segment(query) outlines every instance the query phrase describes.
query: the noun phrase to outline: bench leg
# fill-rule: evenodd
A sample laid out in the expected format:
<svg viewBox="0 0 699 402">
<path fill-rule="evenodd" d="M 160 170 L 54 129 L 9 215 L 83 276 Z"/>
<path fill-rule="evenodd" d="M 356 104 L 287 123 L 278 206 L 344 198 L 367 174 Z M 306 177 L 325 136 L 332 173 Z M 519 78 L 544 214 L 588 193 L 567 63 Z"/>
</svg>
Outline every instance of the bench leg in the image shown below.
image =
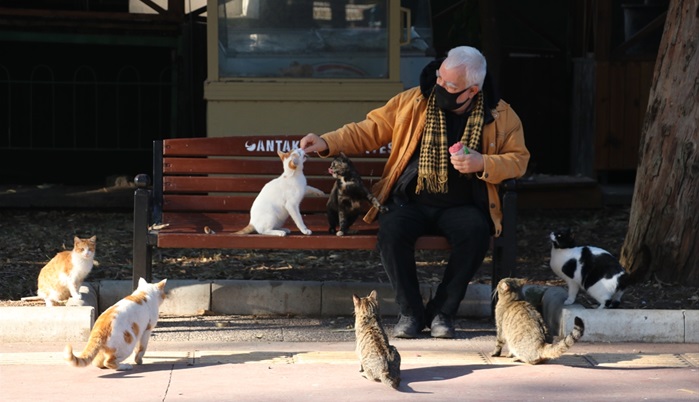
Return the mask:
<svg viewBox="0 0 699 402">
<path fill-rule="evenodd" d="M 493 266 L 491 290 L 495 292 L 498 283 L 502 278 L 515 276 L 517 252 L 517 239 L 516 235 L 517 221 L 517 196 L 516 192 L 506 192 L 503 197 L 503 231 L 500 237 L 495 240 L 493 251 Z M 496 301 L 494 299 L 492 303 L 493 313 Z"/>
<path fill-rule="evenodd" d="M 133 249 L 133 261 L 132 259 L 133 268 L 132 285 L 135 290 L 138 286 L 138 282 L 141 277 L 150 283 L 152 280 L 152 245 L 149 244 L 149 238 L 148 233 L 150 210 L 150 192 L 145 189 L 136 189 L 134 196 Z"/>
<path fill-rule="evenodd" d="M 506 192 L 503 197 L 503 231 L 500 237 L 496 239 L 493 254 L 493 281 L 492 286 L 494 290 L 501 278 L 514 276 L 515 274 L 517 251 L 517 240 L 516 236 L 517 220 L 517 196 L 516 192 Z"/>
</svg>

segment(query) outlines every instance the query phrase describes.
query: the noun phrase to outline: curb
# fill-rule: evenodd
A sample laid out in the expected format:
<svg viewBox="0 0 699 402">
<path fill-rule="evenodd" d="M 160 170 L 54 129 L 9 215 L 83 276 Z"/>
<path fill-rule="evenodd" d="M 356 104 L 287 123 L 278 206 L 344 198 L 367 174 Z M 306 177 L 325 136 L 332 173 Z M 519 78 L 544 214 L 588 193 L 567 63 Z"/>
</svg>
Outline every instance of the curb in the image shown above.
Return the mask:
<svg viewBox="0 0 699 402">
<path fill-rule="evenodd" d="M 353 315 L 352 294 L 365 295 L 375 288 L 380 296 L 382 316 L 397 316 L 399 312 L 390 284 L 380 283 L 305 281 L 231 280 L 206 281 L 186 280 L 169 280 L 167 284 L 168 296 L 159 310 L 161 315 L 182 316 L 196 316 L 212 312 L 223 315 L 274 315 L 324 317 L 349 316 Z M 107 280 L 93 283 L 85 283 L 80 289 L 85 306 L 79 307 L 69 306 L 50 309 L 42 306 L 14 307 L 0 307 L 0 342 L 47 342 L 59 340 L 70 341 L 86 341 L 97 316 L 104 310 L 132 292 L 132 282 L 128 280 Z M 490 285 L 482 284 L 471 284 L 457 314 L 461 317 L 487 317 L 491 316 Z M 421 291 L 426 302 L 436 290 L 436 285 L 421 285 Z"/>
<path fill-rule="evenodd" d="M 58 339 L 75 342 L 87 340 L 98 313 L 96 292 L 93 284 L 86 283 L 81 286 L 80 291 L 84 305 L 80 306 L 54 307 L 50 308 L 41 306 L 21 307 L 0 307 L 0 342 L 52 342 Z"/>
<path fill-rule="evenodd" d="M 168 297 L 160 308 L 161 315 L 182 316 L 196 316 L 211 312 L 223 315 L 274 315 L 330 317 L 353 315 L 351 294 L 365 295 L 375 288 L 379 294 L 382 316 L 398 316 L 399 310 L 394 301 L 394 293 L 388 283 L 297 281 L 282 281 L 226 280 L 214 281 L 168 280 Z M 699 343 L 699 310 L 663 310 L 587 309 L 578 304 L 564 306 L 563 302 L 567 296 L 566 290 L 560 287 L 535 287 L 532 298 L 540 297 L 543 316 L 554 335 L 565 335 L 572 329 L 574 316 L 580 316 L 585 323 L 584 341 L 589 342 L 695 343 Z M 0 307 L 0 342 L 15 342 L 86 341 L 96 318 L 104 309 L 132 292 L 131 281 L 106 280 L 96 283 L 87 283 L 80 288 L 85 305 L 81 307 L 59 307 L 51 309 L 40 307 Z M 491 316 L 491 287 L 486 284 L 471 284 L 457 314 L 458 317 L 482 318 Z M 422 285 L 423 300 L 427 301 L 436 289 L 436 285 Z"/>
<path fill-rule="evenodd" d="M 574 318 L 578 315 L 585 324 L 584 341 L 589 342 L 632 342 L 655 343 L 699 343 L 699 310 L 650 310 L 618 309 L 587 309 L 578 304 L 568 305 L 563 305 L 563 301 L 567 298 L 567 291 L 560 287 L 551 287 L 545 291 L 542 301 L 544 317 L 554 336 L 565 336 L 572 330 Z"/>
<path fill-rule="evenodd" d="M 398 315 L 399 309 L 394 301 L 395 295 L 390 284 L 383 283 L 302 281 L 233 280 L 200 281 L 190 280 L 167 280 L 168 296 L 160 309 L 160 314 L 185 316 L 200 314 L 204 311 L 211 311 L 219 314 L 264 315 L 336 316 L 353 314 L 352 294 L 366 295 L 373 289 L 377 290 L 380 299 L 381 311 L 383 316 Z M 487 317 L 491 315 L 490 294 L 490 285 L 482 284 L 470 284 L 457 314 L 462 317 Z M 99 282 L 99 306 L 110 306 L 131 292 L 131 281 L 110 281 Z M 421 292 L 426 303 L 436 291 L 436 286 L 422 284 Z"/>
</svg>

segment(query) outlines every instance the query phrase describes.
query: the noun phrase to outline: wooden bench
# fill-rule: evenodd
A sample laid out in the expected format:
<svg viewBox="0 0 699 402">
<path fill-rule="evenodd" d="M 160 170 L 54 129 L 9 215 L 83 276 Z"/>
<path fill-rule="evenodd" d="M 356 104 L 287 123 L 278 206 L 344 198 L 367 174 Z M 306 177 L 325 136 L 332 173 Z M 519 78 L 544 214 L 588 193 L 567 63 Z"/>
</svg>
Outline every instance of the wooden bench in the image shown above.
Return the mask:
<svg viewBox="0 0 699 402">
<path fill-rule="evenodd" d="M 301 234 L 290 218 L 285 226 L 293 231 L 285 237 L 257 235 L 239 235 L 232 233 L 248 225 L 251 204 L 264 184 L 282 173 L 282 165 L 276 150 L 286 151 L 298 147 L 300 136 L 243 136 L 219 138 L 180 138 L 154 141 L 152 187 L 150 177 L 143 173 L 134 179 L 137 186 L 134 196 L 133 285 L 135 289 L 139 277 L 152 281 L 152 255 L 154 248 L 267 249 L 324 250 L 375 250 L 378 221 L 368 225 L 360 217 L 351 228 L 359 233 L 340 237 L 329 233 L 326 212 L 327 197 L 306 197 L 301 206 L 305 224 L 314 232 L 309 236 Z M 492 276 L 494 287 L 500 278 L 512 275 L 516 260 L 516 183 L 514 179 L 501 184 L 504 217 L 502 235 L 492 241 Z M 349 155 L 368 185 L 380 178 L 389 150 L 382 149 L 363 155 Z M 332 159 L 309 156 L 303 167 L 309 184 L 329 194 L 334 180 L 327 170 Z M 433 250 L 449 250 L 449 245 L 443 236 L 423 236 L 417 242 L 416 249 Z"/>
</svg>

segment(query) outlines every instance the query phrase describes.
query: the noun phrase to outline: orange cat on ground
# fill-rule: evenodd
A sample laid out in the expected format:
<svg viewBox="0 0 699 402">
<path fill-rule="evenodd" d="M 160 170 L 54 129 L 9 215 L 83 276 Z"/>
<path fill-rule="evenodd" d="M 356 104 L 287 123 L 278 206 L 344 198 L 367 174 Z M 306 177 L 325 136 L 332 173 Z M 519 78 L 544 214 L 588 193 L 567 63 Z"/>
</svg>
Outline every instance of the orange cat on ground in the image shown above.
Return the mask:
<svg viewBox="0 0 699 402">
<path fill-rule="evenodd" d="M 119 371 L 132 370 L 132 364 L 121 363 L 135 351 L 134 362 L 140 365 L 147 348 L 148 342 L 152 331 L 156 326 L 159 316 L 159 308 L 166 296 L 165 287 L 167 279 L 152 284 L 140 277 L 138 287 L 132 294 L 122 299 L 103 312 L 96 321 L 91 331 L 87 344 L 82 352 L 78 356 L 74 355 L 71 345 L 67 345 L 64 351 L 64 358 L 70 364 L 76 367 L 85 367 L 91 362 L 95 367 L 115 369 Z"/>
<path fill-rule="evenodd" d="M 79 288 L 92 269 L 94 262 L 96 243 L 96 235 L 89 238 L 80 238 L 75 235 L 73 249 L 59 252 L 42 268 L 38 277 L 38 286 L 37 297 L 22 298 L 22 300 L 44 300 L 47 306 L 52 306 L 58 304 L 63 304 L 70 298 L 81 305 L 81 296 L 79 292 Z"/>
</svg>

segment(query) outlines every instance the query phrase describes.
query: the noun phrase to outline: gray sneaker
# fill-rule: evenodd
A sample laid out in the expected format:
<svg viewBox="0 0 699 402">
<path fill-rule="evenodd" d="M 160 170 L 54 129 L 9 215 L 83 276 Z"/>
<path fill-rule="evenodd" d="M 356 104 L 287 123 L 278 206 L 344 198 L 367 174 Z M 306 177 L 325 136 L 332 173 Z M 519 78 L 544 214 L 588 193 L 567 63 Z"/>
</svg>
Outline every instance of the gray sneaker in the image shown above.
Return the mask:
<svg viewBox="0 0 699 402">
<path fill-rule="evenodd" d="M 393 330 L 393 336 L 397 338 L 416 338 L 421 331 L 425 327 L 421 320 L 413 316 L 400 315 L 399 321 L 395 326 Z"/>
<path fill-rule="evenodd" d="M 431 336 L 437 338 L 455 338 L 455 331 L 452 318 L 444 314 L 437 314 L 433 319 L 430 326 L 431 332 Z"/>
</svg>

